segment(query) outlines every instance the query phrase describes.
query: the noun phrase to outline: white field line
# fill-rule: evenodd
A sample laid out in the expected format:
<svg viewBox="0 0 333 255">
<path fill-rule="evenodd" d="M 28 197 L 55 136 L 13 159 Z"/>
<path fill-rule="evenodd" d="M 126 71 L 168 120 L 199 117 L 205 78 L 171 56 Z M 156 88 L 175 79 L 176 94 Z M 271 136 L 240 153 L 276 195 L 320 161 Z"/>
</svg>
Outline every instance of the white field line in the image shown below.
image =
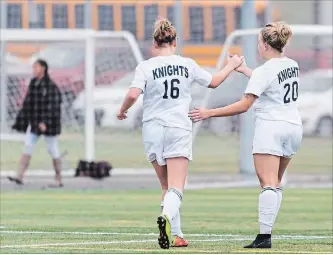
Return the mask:
<svg viewBox="0 0 333 255">
<path fill-rule="evenodd" d="M 49 231 L 27 231 L 7 230 L 0 230 L 0 234 L 13 234 L 42 235 L 46 234 L 55 235 L 63 234 L 74 235 L 89 235 L 93 236 L 102 235 L 111 235 L 134 236 L 157 236 L 157 233 L 137 233 L 115 232 L 82 232 L 72 231 L 74 232 L 66 231 L 62 232 L 62 231 L 53 232 Z M 186 236 L 191 237 L 222 237 L 227 238 L 225 237 L 233 238 L 229 240 L 235 240 L 235 238 L 251 238 L 251 236 L 238 235 L 230 234 L 207 234 L 194 233 L 190 234 L 186 234 Z M 277 235 L 272 237 L 275 239 L 296 239 L 326 239 L 333 238 L 333 236 L 316 236 L 296 235 Z"/>
<path fill-rule="evenodd" d="M 67 243 L 54 243 L 36 244 L 16 245 L 8 245 L 0 246 L 1 249 L 5 248 L 9 249 L 10 248 L 30 248 L 39 247 L 60 246 L 70 246 L 91 245 L 100 245 L 115 244 L 119 244 L 140 243 L 145 243 L 156 242 L 156 239 L 151 239 L 149 240 L 134 240 L 114 241 L 105 241 L 87 242 Z M 199 242 L 213 242 L 230 241 L 230 239 L 205 239 L 203 240 L 188 240 L 192 243 Z M 239 238 L 235 239 L 231 239 L 231 241 L 240 241 L 253 240 L 250 238 Z"/>
<path fill-rule="evenodd" d="M 1 229 L 0 234 L 29 234 L 27 235 L 34 234 L 52 234 L 56 235 L 60 234 L 79 235 L 113 235 L 134 236 L 156 236 L 159 234 L 155 233 L 135 233 L 115 232 L 82 232 L 72 231 L 74 232 L 66 231 L 62 232 L 62 231 L 55 232 L 49 231 L 27 231 L 7 230 L 2 230 Z M 242 237 L 242 235 L 224 234 L 186 234 L 186 236 L 197 237 Z"/>
<path fill-rule="evenodd" d="M 38 247 L 57 246 L 71 246 L 90 245 L 95 245 L 112 244 L 139 243 L 145 243 L 152 242 L 156 242 L 155 238 L 154 240 L 134 240 L 114 241 L 103 241 L 89 242 L 85 242 L 65 243 L 54 243 L 36 244 L 16 245 L 7 245 L 1 246 L 0 245 L 1 249 L 6 248 L 29 248 Z"/>
<path fill-rule="evenodd" d="M 112 241 L 99 241 L 91 242 L 59 243 L 54 243 L 36 244 L 14 245 L 8 245 L 0 246 L 1 249 L 20 248 L 29 248 L 40 247 L 61 246 L 63 247 L 70 246 L 95 245 L 101 245 L 120 244 L 141 243 L 145 243 L 156 242 L 156 239 L 149 239 L 147 240 L 134 240 Z M 196 240 L 189 240 L 191 243 L 208 242 L 234 241 L 242 241 L 251 240 L 253 239 L 249 237 L 246 237 L 242 238 L 235 238 L 231 239 L 227 238 L 212 239 Z M 275 239 L 294 239 L 294 240 L 301 239 L 312 239 L 311 236 L 285 236 L 282 238 L 283 236 L 277 236 L 280 237 Z M 296 237 L 303 237 L 301 238 L 294 238 Z M 316 236 L 314 237 L 318 237 L 320 236 Z"/>
</svg>

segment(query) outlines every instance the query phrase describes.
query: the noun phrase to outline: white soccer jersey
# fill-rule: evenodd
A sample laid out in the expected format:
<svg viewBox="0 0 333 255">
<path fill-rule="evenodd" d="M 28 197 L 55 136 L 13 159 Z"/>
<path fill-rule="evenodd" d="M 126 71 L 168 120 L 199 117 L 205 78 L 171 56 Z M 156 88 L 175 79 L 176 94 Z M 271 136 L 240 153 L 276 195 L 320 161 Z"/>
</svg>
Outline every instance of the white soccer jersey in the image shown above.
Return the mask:
<svg viewBox="0 0 333 255">
<path fill-rule="evenodd" d="M 269 120 L 277 120 L 284 121 L 298 125 L 302 125 L 301 117 L 297 105 L 299 82 L 299 66 L 295 61 L 286 57 L 281 58 L 274 58 L 269 60 L 263 65 L 254 70 L 247 86 L 245 93 L 253 94 L 259 97 L 254 104 L 255 113 L 258 118 Z"/>
<path fill-rule="evenodd" d="M 188 116 L 189 108 L 191 101 L 191 84 L 195 81 L 199 84 L 206 87 L 211 83 L 212 75 L 200 67 L 191 59 L 175 55 L 170 56 L 162 56 L 154 57 L 139 64 L 136 69 L 134 79 L 130 88 L 140 88 L 143 92 L 143 122 L 153 120 L 164 126 L 180 128 L 188 130 L 192 130 L 192 122 Z"/>
</svg>

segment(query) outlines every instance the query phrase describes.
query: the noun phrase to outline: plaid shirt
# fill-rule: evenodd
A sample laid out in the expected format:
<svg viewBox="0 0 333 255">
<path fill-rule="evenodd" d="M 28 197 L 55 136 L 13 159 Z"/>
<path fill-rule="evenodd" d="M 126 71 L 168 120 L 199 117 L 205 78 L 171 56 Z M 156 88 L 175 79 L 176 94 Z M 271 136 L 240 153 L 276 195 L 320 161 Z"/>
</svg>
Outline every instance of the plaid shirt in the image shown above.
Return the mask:
<svg viewBox="0 0 333 255">
<path fill-rule="evenodd" d="M 29 88 L 22 107 L 17 116 L 13 129 L 14 129 L 20 132 L 26 132 L 28 125 L 32 126 L 31 127 L 31 132 L 39 135 L 43 134 L 44 135 L 53 136 L 61 134 L 61 102 L 62 104 L 61 94 L 58 88 L 53 81 L 45 77 L 41 80 L 34 78 L 30 81 Z M 42 132 L 39 127 L 40 122 L 46 124 L 46 131 Z"/>
</svg>

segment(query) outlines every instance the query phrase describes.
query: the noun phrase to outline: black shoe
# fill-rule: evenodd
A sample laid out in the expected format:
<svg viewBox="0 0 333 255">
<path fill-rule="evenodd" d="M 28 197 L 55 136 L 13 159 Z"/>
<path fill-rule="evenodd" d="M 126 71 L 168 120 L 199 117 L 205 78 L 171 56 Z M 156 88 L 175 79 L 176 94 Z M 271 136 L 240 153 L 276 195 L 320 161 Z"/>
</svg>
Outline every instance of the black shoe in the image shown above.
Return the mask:
<svg viewBox="0 0 333 255">
<path fill-rule="evenodd" d="M 258 234 L 255 240 L 250 244 L 246 246 L 243 247 L 245 248 L 260 248 L 267 249 L 272 248 L 271 238 L 271 234 Z"/>
<path fill-rule="evenodd" d="M 9 177 L 7 177 L 9 181 L 14 182 L 19 185 L 23 185 L 23 181 L 17 178 L 8 176 Z"/>
<path fill-rule="evenodd" d="M 163 215 L 162 215 L 157 218 L 157 222 L 160 233 L 159 238 L 158 236 L 158 241 L 160 248 L 165 249 L 169 249 L 171 242 L 171 227 L 168 219 L 167 216 Z"/>
</svg>

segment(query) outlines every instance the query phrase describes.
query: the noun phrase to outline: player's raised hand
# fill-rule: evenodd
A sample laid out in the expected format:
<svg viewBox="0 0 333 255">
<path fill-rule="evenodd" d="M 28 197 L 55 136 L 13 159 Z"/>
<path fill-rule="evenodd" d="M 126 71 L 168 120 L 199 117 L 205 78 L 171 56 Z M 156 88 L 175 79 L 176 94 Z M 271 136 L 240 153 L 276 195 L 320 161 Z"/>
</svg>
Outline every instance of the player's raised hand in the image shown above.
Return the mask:
<svg viewBox="0 0 333 255">
<path fill-rule="evenodd" d="M 189 112 L 189 116 L 192 121 L 195 122 L 199 122 L 199 121 L 207 119 L 211 117 L 209 109 L 201 108 L 194 108 L 193 110 Z"/>
<path fill-rule="evenodd" d="M 237 72 L 244 73 L 247 67 L 246 61 L 244 56 L 241 57 L 243 57 L 243 61 L 240 66 L 239 66 L 235 69 Z"/>
<path fill-rule="evenodd" d="M 242 55 L 241 57 L 237 55 L 234 55 L 228 54 L 228 58 L 227 59 L 228 65 L 229 65 L 233 68 L 235 69 L 239 67 L 243 62 L 244 61 L 244 57 Z"/>
<path fill-rule="evenodd" d="M 127 112 L 122 112 L 121 109 L 117 115 L 118 120 L 123 120 L 127 118 L 127 114 L 126 116 Z"/>
</svg>

